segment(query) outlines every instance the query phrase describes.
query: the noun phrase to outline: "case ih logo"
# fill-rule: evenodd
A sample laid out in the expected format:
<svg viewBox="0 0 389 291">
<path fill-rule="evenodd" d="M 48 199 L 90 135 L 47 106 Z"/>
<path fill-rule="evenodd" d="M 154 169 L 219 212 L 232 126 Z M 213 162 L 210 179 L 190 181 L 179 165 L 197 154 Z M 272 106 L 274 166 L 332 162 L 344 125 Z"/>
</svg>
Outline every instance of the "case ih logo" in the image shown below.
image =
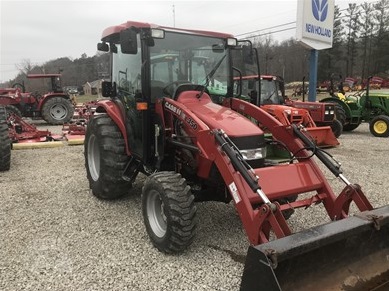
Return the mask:
<svg viewBox="0 0 389 291">
<path fill-rule="evenodd" d="M 317 21 L 324 22 L 327 17 L 328 9 L 328 0 L 311 0 L 312 6 L 312 11 L 313 15 Z"/>
</svg>

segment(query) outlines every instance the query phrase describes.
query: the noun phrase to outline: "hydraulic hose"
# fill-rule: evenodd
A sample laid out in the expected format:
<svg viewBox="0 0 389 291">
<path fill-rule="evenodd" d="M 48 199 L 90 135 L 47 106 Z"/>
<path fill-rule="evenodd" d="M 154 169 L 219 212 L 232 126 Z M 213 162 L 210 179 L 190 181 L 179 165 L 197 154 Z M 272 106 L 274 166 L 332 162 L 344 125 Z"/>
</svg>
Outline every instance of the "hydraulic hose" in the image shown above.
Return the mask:
<svg viewBox="0 0 389 291">
<path fill-rule="evenodd" d="M 258 178 L 253 176 L 249 171 L 243 162 L 238 158 L 237 153 L 233 145 L 231 145 L 229 141 L 224 137 L 225 133 L 221 130 L 215 130 L 214 133 L 216 141 L 219 143 L 222 149 L 226 154 L 229 158 L 235 170 L 239 172 L 242 176 L 251 189 L 260 196 L 264 203 L 270 205 L 271 203 L 269 199 L 261 189 L 258 183 Z"/>
<path fill-rule="evenodd" d="M 339 167 L 340 166 L 336 164 L 321 150 L 317 150 L 313 152 L 326 167 L 337 177 L 339 177 L 342 173 L 342 172 Z M 304 134 L 301 131 L 296 124 L 292 124 L 292 127 L 294 132 L 303 142 L 307 147 L 311 148 L 315 148 L 317 147 L 312 140 L 311 140 Z"/>
</svg>

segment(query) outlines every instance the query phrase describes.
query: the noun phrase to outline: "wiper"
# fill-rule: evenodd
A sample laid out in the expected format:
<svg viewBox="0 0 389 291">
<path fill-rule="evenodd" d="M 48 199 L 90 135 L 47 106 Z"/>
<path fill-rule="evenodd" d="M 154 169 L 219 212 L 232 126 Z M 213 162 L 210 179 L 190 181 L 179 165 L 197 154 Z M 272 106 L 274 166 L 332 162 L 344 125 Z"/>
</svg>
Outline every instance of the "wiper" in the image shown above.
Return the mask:
<svg viewBox="0 0 389 291">
<path fill-rule="evenodd" d="M 223 56 L 218 62 L 215 66 L 206 76 L 206 81 L 201 91 L 197 96 L 197 98 L 201 98 L 201 97 L 205 91 L 205 90 L 209 84 L 210 81 L 213 76 L 216 72 L 217 70 L 220 66 L 222 62 L 225 58 L 227 54 L 224 54 Z"/>
<path fill-rule="evenodd" d="M 271 98 L 274 94 L 276 91 L 273 91 L 268 97 L 266 100 L 272 99 Z"/>
</svg>

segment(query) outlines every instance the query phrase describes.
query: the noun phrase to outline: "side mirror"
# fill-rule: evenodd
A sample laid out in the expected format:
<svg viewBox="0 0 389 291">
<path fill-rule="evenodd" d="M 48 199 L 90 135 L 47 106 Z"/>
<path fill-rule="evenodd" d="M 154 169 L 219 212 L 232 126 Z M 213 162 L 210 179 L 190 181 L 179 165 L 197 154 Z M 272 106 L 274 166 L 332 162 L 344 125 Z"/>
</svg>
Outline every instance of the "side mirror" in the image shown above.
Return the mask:
<svg viewBox="0 0 389 291">
<path fill-rule="evenodd" d="M 134 29 L 130 28 L 128 29 L 122 30 L 120 33 L 120 38 L 121 52 L 124 54 L 137 54 L 138 50 L 137 43 L 137 33 Z"/>
<path fill-rule="evenodd" d="M 97 50 L 100 51 L 108 52 L 109 51 L 109 47 L 107 43 L 103 42 L 102 43 L 98 43 L 97 46 Z"/>
<path fill-rule="evenodd" d="M 102 84 L 102 96 L 105 97 L 115 97 L 116 95 L 116 84 L 108 81 L 103 81 Z"/>
</svg>

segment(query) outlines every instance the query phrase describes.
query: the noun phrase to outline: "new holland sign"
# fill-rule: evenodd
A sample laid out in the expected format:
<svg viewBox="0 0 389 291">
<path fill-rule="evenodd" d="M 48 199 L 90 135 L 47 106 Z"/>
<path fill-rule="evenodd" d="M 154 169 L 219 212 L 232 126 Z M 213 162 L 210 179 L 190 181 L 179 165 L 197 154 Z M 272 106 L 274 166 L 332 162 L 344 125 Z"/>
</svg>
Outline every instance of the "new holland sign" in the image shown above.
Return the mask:
<svg viewBox="0 0 389 291">
<path fill-rule="evenodd" d="M 324 49 L 332 47 L 333 35 L 334 9 L 334 0 L 298 0 L 296 34 L 296 38 L 308 47 L 318 50 Z"/>
</svg>

